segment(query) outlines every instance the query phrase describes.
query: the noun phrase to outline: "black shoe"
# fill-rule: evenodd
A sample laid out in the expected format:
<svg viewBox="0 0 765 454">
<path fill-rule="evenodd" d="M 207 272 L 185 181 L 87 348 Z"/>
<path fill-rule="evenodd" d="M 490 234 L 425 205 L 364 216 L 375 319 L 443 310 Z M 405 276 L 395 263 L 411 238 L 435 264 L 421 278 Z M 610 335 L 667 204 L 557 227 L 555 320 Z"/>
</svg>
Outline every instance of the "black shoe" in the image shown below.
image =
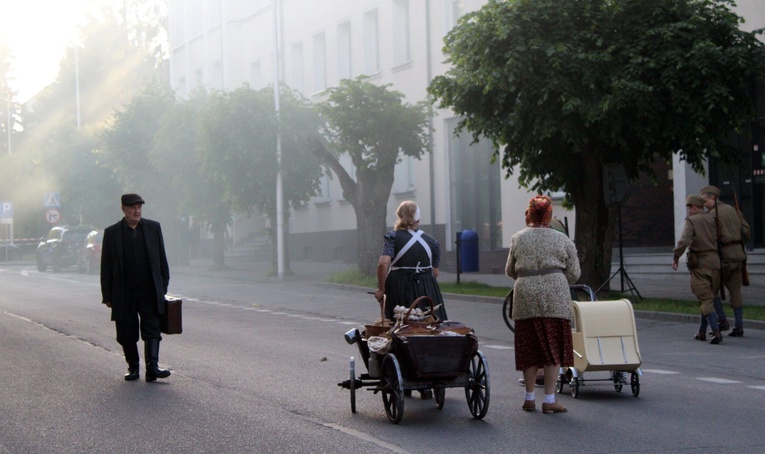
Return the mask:
<svg viewBox="0 0 765 454">
<path fill-rule="evenodd" d="M 145 378 L 146 382 L 151 382 L 155 381 L 159 378 L 168 378 L 172 373 L 168 370 L 163 370 L 156 367 L 156 364 L 153 369 L 147 368 Z"/>
<path fill-rule="evenodd" d="M 744 335 L 744 333 L 743 328 L 737 328 L 739 327 L 735 328 L 729 333 L 729 337 L 743 337 Z"/>
<path fill-rule="evenodd" d="M 728 321 L 726 320 L 728 319 L 723 319 L 722 321 L 718 321 L 720 331 L 728 331 L 730 330 L 730 326 Z"/>
<path fill-rule="evenodd" d="M 145 378 L 146 382 L 151 382 L 155 381 L 159 378 L 168 378 L 172 373 L 168 370 L 163 370 L 158 368 L 159 344 L 159 339 L 148 339 L 144 341 L 145 347 L 146 372 Z"/>
<path fill-rule="evenodd" d="M 717 345 L 715 344 L 720 344 L 723 340 L 722 336 L 719 331 L 715 331 L 713 336 L 711 340 L 710 339 L 710 344 Z"/>
<path fill-rule="evenodd" d="M 136 380 L 140 378 L 139 371 L 139 367 L 138 365 L 132 366 L 134 365 L 130 365 L 128 369 L 128 373 L 124 375 L 124 379 L 127 381 L 131 381 Z"/>
<path fill-rule="evenodd" d="M 706 339 L 706 335 L 703 331 L 699 331 L 694 337 L 695 340 L 701 341 L 705 341 Z"/>
</svg>

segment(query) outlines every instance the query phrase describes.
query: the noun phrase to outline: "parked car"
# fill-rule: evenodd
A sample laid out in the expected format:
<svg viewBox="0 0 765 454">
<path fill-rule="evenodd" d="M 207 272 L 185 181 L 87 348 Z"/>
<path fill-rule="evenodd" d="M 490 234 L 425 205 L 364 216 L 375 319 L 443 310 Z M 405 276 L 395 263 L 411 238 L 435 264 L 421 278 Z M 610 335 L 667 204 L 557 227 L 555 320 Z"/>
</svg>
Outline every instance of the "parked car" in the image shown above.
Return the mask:
<svg viewBox="0 0 765 454">
<path fill-rule="evenodd" d="M 0 261 L 9 261 L 20 260 L 22 255 L 21 250 L 18 246 L 9 242 L 0 239 Z"/>
<path fill-rule="evenodd" d="M 59 272 L 63 268 L 77 265 L 78 261 L 78 253 L 88 234 L 96 229 L 90 226 L 56 226 L 51 229 L 46 238 L 43 238 L 37 248 L 36 259 L 37 267 L 38 271 L 44 272 L 50 266 L 53 272 Z"/>
<path fill-rule="evenodd" d="M 92 230 L 87 236 L 78 253 L 78 272 L 83 273 L 94 274 L 98 272 L 100 268 L 101 253 L 103 237 L 103 230 Z"/>
</svg>

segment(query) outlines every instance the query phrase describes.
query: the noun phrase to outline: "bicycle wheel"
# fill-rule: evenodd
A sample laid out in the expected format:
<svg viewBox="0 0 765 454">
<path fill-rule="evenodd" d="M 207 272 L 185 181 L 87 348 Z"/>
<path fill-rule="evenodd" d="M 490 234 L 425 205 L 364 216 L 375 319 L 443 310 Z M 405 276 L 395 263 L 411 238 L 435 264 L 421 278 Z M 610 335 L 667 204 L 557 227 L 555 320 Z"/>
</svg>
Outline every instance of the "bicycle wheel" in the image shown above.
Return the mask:
<svg viewBox="0 0 765 454">
<path fill-rule="evenodd" d="M 516 331 L 514 327 L 514 322 L 512 319 L 513 290 L 513 289 L 511 289 L 507 295 L 503 304 L 502 309 L 502 313 L 503 319 L 505 323 L 512 332 Z"/>
</svg>

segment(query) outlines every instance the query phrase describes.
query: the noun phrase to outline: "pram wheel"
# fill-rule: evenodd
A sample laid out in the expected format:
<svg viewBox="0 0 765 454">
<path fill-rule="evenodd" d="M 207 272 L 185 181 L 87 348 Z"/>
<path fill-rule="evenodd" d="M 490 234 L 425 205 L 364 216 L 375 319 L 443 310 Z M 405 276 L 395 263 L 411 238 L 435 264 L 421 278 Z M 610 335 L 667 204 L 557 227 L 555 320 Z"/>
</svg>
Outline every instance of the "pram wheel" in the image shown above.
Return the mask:
<svg viewBox="0 0 765 454">
<path fill-rule="evenodd" d="M 632 372 L 631 375 L 631 382 L 630 382 L 632 393 L 634 397 L 638 397 L 639 396 L 640 388 L 640 380 L 638 372 Z"/>
<path fill-rule="evenodd" d="M 573 398 L 577 398 L 579 393 L 580 379 L 579 377 L 572 377 L 570 381 L 569 382 L 569 386 L 571 391 L 571 395 Z"/>
</svg>

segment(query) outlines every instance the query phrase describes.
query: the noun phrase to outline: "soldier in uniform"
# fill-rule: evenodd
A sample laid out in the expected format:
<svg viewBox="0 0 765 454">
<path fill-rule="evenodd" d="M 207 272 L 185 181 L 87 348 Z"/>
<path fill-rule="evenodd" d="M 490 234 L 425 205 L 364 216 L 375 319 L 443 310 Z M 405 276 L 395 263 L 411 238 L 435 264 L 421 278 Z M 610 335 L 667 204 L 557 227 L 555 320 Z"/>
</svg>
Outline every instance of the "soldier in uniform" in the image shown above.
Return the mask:
<svg viewBox="0 0 765 454">
<path fill-rule="evenodd" d="M 720 344 L 722 340 L 713 303 L 714 298 L 719 289 L 721 264 L 717 249 L 716 229 L 714 218 L 703 211 L 704 199 L 698 195 L 688 195 L 686 201 L 688 212 L 680 239 L 673 250 L 674 254 L 672 268 L 677 271 L 680 256 L 688 249 L 688 266 L 691 276 L 691 290 L 700 302 L 701 314 L 701 322 L 698 333 L 693 337 L 697 340 L 702 341 L 706 340 L 707 323 L 712 332 L 711 344 Z"/>
<path fill-rule="evenodd" d="M 702 188 L 700 192 L 705 201 L 705 206 L 707 210 L 719 224 L 719 246 L 722 257 L 722 270 L 721 285 L 727 289 L 731 306 L 733 310 L 735 323 L 734 328 L 728 335 L 732 337 L 743 337 L 743 303 L 741 294 L 742 280 L 742 272 L 747 258 L 744 245 L 750 238 L 750 227 L 743 217 L 742 213 L 734 207 L 719 201 L 720 189 L 711 185 Z M 716 294 L 714 304 L 723 331 L 729 329 L 727 320 L 724 315 L 721 298 Z M 717 240 L 717 229 L 715 235 Z"/>
</svg>

